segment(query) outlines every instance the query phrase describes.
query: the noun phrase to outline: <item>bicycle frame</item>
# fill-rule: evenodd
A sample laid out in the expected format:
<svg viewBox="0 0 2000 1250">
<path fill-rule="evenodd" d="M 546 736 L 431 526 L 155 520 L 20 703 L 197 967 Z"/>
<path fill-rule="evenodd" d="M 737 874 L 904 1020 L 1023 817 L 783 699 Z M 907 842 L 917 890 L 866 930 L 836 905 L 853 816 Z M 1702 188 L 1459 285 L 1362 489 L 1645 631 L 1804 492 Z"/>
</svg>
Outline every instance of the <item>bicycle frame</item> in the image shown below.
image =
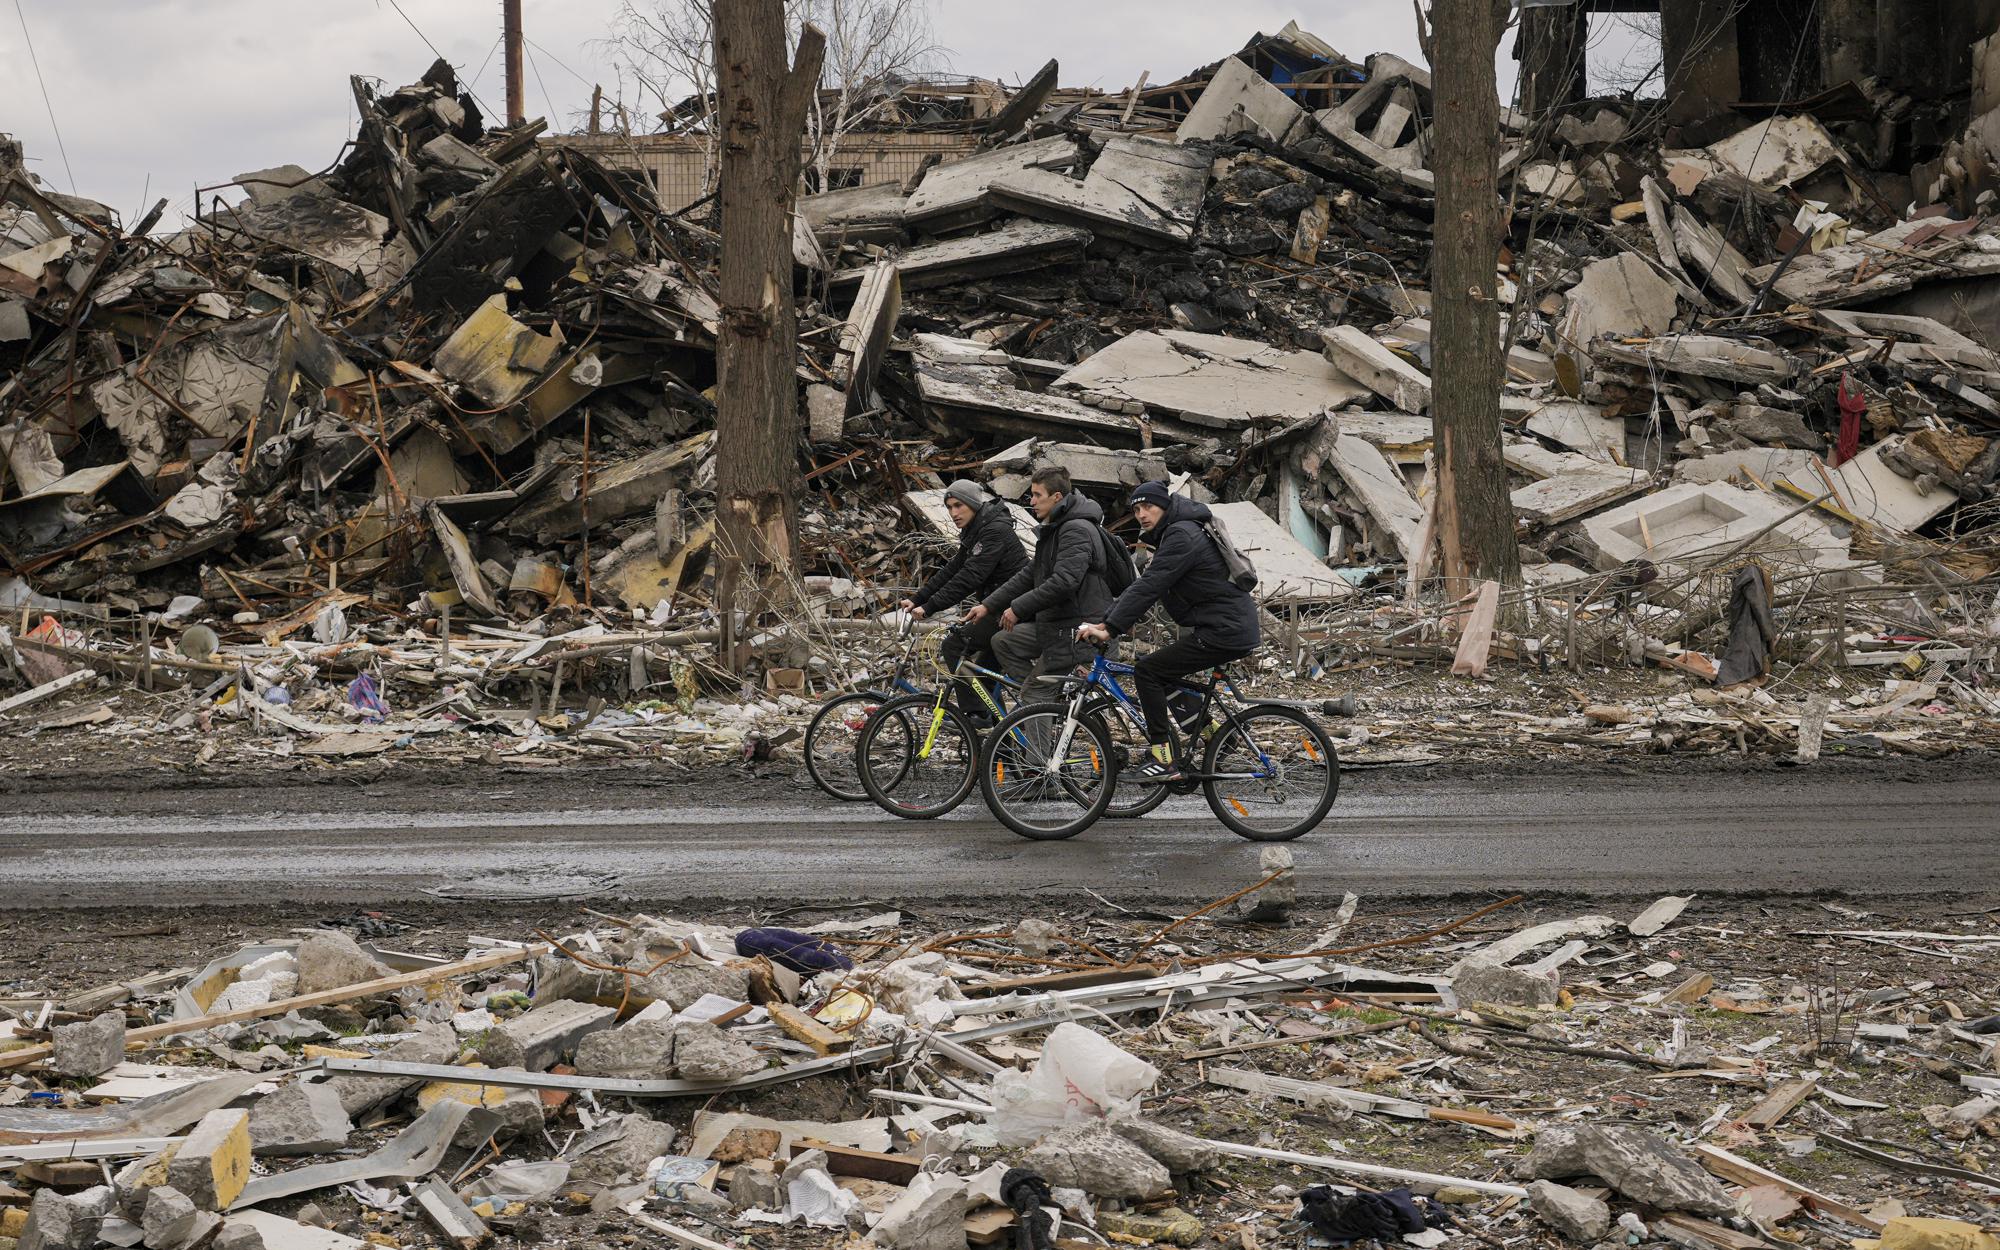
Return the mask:
<svg viewBox="0 0 2000 1250">
<path fill-rule="evenodd" d="M 996 693 L 1018 687 L 1019 683 L 1004 674 L 973 663 L 962 656 L 956 665 L 947 670 L 941 661 L 933 661 L 933 670 L 943 678 L 936 687 L 931 717 L 922 743 L 917 753 L 918 759 L 928 759 L 935 746 L 937 737 L 944 723 L 946 706 L 952 690 L 961 682 L 973 692 L 988 712 L 996 721 L 1006 714 L 1005 706 Z M 923 690 L 905 681 L 899 675 L 897 679 L 910 694 L 923 694 Z"/>
<path fill-rule="evenodd" d="M 1143 731 L 1147 728 L 1144 715 L 1134 696 L 1127 694 L 1116 678 L 1134 674 L 1134 666 L 1110 660 L 1100 649 L 1087 676 L 1077 680 L 1062 733 L 1058 734 L 1048 761 L 1052 768 L 1066 754 L 1077 718 L 1090 691 L 1103 691 L 1121 712 Z M 1220 705 L 1226 726 L 1236 726 L 1241 709 L 1252 705 L 1242 694 L 1233 677 L 1224 667 L 1210 670 L 1208 684 L 1199 686 L 1182 681 L 1173 682 L 1175 690 L 1202 696 L 1204 713 Z M 1258 754 L 1260 771 L 1248 773 L 1202 774 L 1183 772 L 1186 782 L 1264 780 L 1278 771 L 1266 753 L 1245 735 L 1245 739 Z M 1179 755 L 1180 728 L 1169 716 L 1167 729 Z"/>
</svg>

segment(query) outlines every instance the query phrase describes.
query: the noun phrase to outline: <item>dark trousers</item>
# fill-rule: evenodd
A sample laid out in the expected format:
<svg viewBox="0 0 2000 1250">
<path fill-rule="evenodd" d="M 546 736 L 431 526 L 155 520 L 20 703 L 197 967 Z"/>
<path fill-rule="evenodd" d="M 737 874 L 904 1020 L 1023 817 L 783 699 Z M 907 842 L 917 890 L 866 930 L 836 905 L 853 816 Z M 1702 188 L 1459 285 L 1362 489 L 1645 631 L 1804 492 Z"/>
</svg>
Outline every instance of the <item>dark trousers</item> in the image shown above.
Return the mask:
<svg viewBox="0 0 2000 1250">
<path fill-rule="evenodd" d="M 1210 645 L 1190 631 L 1174 643 L 1157 649 L 1137 659 L 1134 665 L 1136 689 L 1146 723 L 1149 740 L 1157 745 L 1171 741 L 1168 687 L 1175 680 L 1248 655 L 1253 648 L 1227 648 Z"/>
<path fill-rule="evenodd" d="M 969 658 L 972 663 L 990 669 L 998 668 L 998 662 L 992 650 L 992 641 L 999 628 L 998 616 L 990 615 L 984 619 L 949 634 L 940 648 L 940 657 L 948 670 L 955 669 L 962 658 Z M 960 678 L 955 684 L 956 703 L 960 710 L 976 720 L 988 716 L 987 708 L 969 683 L 973 678 Z"/>
</svg>

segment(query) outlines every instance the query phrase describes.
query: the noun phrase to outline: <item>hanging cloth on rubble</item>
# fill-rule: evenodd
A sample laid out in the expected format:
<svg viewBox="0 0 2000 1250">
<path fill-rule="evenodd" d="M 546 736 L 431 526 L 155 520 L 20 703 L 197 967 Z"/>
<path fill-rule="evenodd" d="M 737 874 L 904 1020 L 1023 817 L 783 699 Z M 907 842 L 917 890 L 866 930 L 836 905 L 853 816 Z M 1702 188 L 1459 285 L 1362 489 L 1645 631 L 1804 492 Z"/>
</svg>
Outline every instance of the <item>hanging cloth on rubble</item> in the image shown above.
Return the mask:
<svg viewBox="0 0 2000 1250">
<path fill-rule="evenodd" d="M 1716 684 L 1724 687 L 1767 677 L 1770 670 L 1770 651 L 1777 638 L 1771 612 L 1771 586 L 1769 572 L 1760 564 L 1753 561 L 1738 569 L 1732 580 L 1727 617 L 1729 631 L 1727 640 L 1718 658 Z"/>
<path fill-rule="evenodd" d="M 1853 385 L 1849 373 L 1843 372 L 1837 395 L 1840 419 L 1834 458 L 1831 464 L 1836 468 L 1855 457 L 1859 450 L 1861 419 L 1867 408 L 1866 396 L 1858 387 Z"/>
<path fill-rule="evenodd" d="M 1448 1219 L 1434 1208 L 1427 1211 L 1405 1187 L 1377 1193 L 1342 1194 L 1323 1184 L 1306 1189 L 1299 1196 L 1302 1216 L 1320 1236 L 1341 1245 L 1370 1239 L 1393 1245 L 1403 1236 L 1446 1224 Z"/>
</svg>

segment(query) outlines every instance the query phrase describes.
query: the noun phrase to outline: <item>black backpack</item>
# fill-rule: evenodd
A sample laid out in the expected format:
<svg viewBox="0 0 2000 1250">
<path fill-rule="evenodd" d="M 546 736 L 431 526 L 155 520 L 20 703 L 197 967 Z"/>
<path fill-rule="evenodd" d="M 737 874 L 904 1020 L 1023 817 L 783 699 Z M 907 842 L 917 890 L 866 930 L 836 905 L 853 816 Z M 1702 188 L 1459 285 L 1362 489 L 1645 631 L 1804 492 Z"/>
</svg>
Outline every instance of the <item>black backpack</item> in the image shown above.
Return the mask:
<svg viewBox="0 0 2000 1250">
<path fill-rule="evenodd" d="M 1131 553 L 1125 544 L 1101 525 L 1096 525 L 1100 544 L 1103 551 L 1103 574 L 1108 591 L 1114 600 L 1137 579 L 1137 570 Z"/>
</svg>

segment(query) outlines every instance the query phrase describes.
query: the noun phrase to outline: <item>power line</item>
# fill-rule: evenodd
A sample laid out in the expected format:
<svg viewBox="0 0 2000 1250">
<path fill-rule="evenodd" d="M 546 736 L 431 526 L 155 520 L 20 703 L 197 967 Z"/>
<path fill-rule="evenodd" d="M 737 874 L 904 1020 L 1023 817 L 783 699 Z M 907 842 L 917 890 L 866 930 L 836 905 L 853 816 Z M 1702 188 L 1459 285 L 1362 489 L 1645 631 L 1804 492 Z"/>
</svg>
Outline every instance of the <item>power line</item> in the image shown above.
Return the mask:
<svg viewBox="0 0 2000 1250">
<path fill-rule="evenodd" d="M 45 105 L 57 145 L 73 195 L 79 194 L 60 131 L 34 48 L 20 0 L 14 0 L 17 15 Z"/>
<path fill-rule="evenodd" d="M 543 54 L 548 56 L 560 67 L 587 86 L 593 86 L 597 85 L 570 67 L 546 48 L 530 39 L 524 38 L 525 42 Z"/>
<path fill-rule="evenodd" d="M 449 65 L 451 62 L 401 8 L 397 0 L 388 0 L 389 4 L 436 57 Z M 465 83 L 467 92 L 472 95 L 475 101 L 488 116 L 492 116 L 493 112 L 483 99 L 474 91 L 470 83 Z"/>
<path fill-rule="evenodd" d="M 530 50 L 526 57 L 529 66 L 543 92 L 548 119 L 551 125 L 559 124 L 557 118 L 552 99 L 540 74 L 538 62 Z"/>
</svg>

